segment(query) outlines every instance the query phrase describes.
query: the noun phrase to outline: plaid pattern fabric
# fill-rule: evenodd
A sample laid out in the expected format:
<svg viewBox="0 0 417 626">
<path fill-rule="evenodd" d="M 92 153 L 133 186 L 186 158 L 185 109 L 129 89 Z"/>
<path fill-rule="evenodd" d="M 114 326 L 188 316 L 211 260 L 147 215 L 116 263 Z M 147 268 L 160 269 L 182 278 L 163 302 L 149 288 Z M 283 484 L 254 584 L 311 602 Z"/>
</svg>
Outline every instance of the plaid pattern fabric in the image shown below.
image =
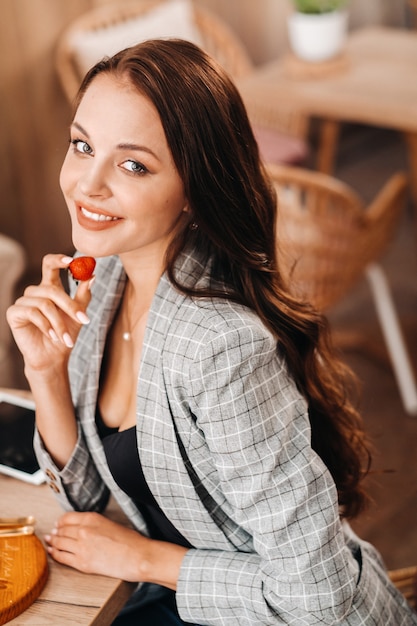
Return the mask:
<svg viewBox="0 0 417 626">
<path fill-rule="evenodd" d="M 276 350 L 276 341 L 252 311 L 227 301 L 193 300 L 180 294 L 162 276 L 148 319 L 137 389 L 137 438 L 142 467 L 150 488 L 168 518 L 194 547 L 184 557 L 177 588 L 177 602 L 181 618 L 189 623 L 227 626 L 338 624 L 353 626 L 407 626 L 417 623 L 417 616 L 390 582 L 376 550 L 361 540 L 339 519 L 336 489 L 330 474 L 310 446 L 310 430 L 306 404 L 298 392 Z M 36 436 L 36 447 L 41 466 L 58 474 L 59 498 L 64 508 L 103 510 L 110 491 L 138 530 L 147 534 L 145 522 L 130 499 L 118 488 L 109 472 L 94 420 L 101 361 L 106 335 L 123 292 L 125 278 L 119 259 L 109 258 L 98 261 L 90 311 L 91 324 L 83 327 L 69 363 L 74 404 L 80 426 L 79 442 L 67 466 L 59 473 Z M 186 281 L 205 280 L 204 271 L 197 258 L 190 256 L 182 258 L 181 279 Z"/>
</svg>

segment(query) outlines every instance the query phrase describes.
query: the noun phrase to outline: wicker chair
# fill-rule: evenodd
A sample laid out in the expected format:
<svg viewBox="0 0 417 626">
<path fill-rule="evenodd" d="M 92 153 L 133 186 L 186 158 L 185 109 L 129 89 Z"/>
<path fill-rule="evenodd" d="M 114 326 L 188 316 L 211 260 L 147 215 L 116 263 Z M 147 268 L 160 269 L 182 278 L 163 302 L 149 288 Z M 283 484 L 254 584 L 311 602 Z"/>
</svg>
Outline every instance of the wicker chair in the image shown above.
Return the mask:
<svg viewBox="0 0 417 626">
<path fill-rule="evenodd" d="M 85 38 L 92 34 L 102 33 L 106 35 L 123 25 L 147 16 L 159 6 L 165 4 L 165 0 L 123 0 L 94 8 L 75 19 L 62 33 L 57 44 L 56 55 L 56 69 L 65 94 L 71 102 L 88 66 L 82 56 L 81 49 L 85 42 Z M 258 102 L 256 100 L 248 105 L 248 111 L 263 159 L 267 162 L 297 164 L 304 162 L 308 154 L 308 147 L 306 140 L 308 130 L 306 118 L 300 114 L 291 110 L 283 111 L 281 106 L 278 110 L 272 106 L 265 107 L 265 103 Z M 226 69 L 233 79 L 242 78 L 254 71 L 254 66 L 242 43 L 223 20 L 206 9 L 192 4 L 193 26 L 199 34 L 200 45 Z"/>
<path fill-rule="evenodd" d="M 410 8 L 412 22 L 412 26 L 417 29 L 417 0 L 408 0 L 409 10 Z"/>
<path fill-rule="evenodd" d="M 5 235 L 0 233 L 0 385 L 9 385 L 13 383 L 13 377 L 11 369 L 10 352 L 12 344 L 12 337 L 9 326 L 6 321 L 6 310 L 11 305 L 15 298 L 15 289 L 26 268 L 26 255 L 22 246 L 15 240 Z"/>
<path fill-rule="evenodd" d="M 364 275 L 368 280 L 387 347 L 405 409 L 410 414 L 417 415 L 417 389 L 412 368 L 385 275 L 377 261 L 386 249 L 395 231 L 404 203 L 407 181 L 405 175 L 398 173 L 389 180 L 368 208 L 351 188 L 334 178 L 322 173 L 289 166 L 271 166 L 267 168 L 278 193 L 278 219 L 277 223 L 278 257 L 281 269 L 295 295 L 309 301 L 320 310 L 326 311 L 341 300 Z"/>
<path fill-rule="evenodd" d="M 413 609 L 417 611 L 417 566 L 410 566 L 410 567 L 399 569 L 389 571 L 390 579 L 405 597 Z"/>
</svg>

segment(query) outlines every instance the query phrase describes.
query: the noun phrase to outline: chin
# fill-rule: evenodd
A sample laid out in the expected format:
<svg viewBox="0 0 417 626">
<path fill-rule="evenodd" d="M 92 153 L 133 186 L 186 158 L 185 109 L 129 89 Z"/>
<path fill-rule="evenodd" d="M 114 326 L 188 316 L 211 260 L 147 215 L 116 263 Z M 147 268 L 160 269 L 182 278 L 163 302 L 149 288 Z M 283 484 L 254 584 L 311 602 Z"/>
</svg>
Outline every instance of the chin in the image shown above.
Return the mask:
<svg viewBox="0 0 417 626">
<path fill-rule="evenodd" d="M 80 233 L 78 229 L 73 229 L 72 235 L 72 239 L 73 245 L 76 250 L 84 255 L 94 257 L 107 256 L 103 242 L 100 242 L 97 237 L 86 236 L 85 233 Z"/>
</svg>

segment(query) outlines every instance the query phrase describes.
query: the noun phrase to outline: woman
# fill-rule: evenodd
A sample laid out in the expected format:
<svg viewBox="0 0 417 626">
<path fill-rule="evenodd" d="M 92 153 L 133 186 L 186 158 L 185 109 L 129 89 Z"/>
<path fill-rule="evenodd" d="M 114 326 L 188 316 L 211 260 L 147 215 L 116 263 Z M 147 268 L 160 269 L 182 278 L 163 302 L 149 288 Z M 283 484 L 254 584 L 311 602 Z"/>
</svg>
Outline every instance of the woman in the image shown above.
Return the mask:
<svg viewBox="0 0 417 626">
<path fill-rule="evenodd" d="M 72 259 L 57 254 L 45 256 L 41 285 L 29 287 L 8 313 L 8 320 L 25 361 L 25 370 L 37 407 L 36 452 L 66 512 L 46 540 L 53 559 L 78 569 L 143 583 L 114 624 L 298 624 L 381 624 L 394 626 L 417 623 L 417 618 L 391 583 L 374 548 L 357 538 L 346 522 L 362 510 L 367 499 L 361 484 L 370 458 L 360 420 L 347 398 L 345 372 L 330 352 L 327 327 L 321 316 L 291 298 L 281 278 L 275 252 L 275 197 L 260 163 L 258 151 L 241 99 L 225 73 L 194 44 L 174 40 L 145 42 L 101 62 L 88 73 L 80 89 L 60 181 L 71 218 L 74 248 L 98 260 L 94 279 L 71 287 L 72 298 L 64 292 L 59 275 Z M 111 492 L 133 524 L 133 531 L 101 516 Z"/>
</svg>

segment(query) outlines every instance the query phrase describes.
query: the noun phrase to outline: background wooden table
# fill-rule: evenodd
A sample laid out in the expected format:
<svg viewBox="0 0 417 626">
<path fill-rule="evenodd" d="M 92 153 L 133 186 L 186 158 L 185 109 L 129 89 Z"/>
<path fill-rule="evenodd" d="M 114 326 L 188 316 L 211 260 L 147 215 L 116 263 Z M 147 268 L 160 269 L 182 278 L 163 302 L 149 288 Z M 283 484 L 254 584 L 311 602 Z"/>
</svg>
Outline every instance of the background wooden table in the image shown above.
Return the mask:
<svg viewBox="0 0 417 626">
<path fill-rule="evenodd" d="M 291 57 L 281 58 L 259 68 L 248 77 L 239 81 L 238 86 L 243 99 L 254 107 L 260 102 L 260 106 L 290 106 L 310 118 L 315 117 L 324 120 L 318 163 L 319 170 L 331 172 L 340 122 L 354 122 L 393 129 L 403 132 L 408 144 L 411 174 L 410 181 L 413 188 L 414 199 L 417 207 L 417 31 L 383 27 L 371 27 L 353 31 L 349 37 L 343 55 L 332 63 L 319 65 L 297 62 Z"/>
<path fill-rule="evenodd" d="M 49 558 L 49 578 L 39 598 L 22 614 L 7 623 L 11 626 L 60 626 L 73 625 L 108 626 L 112 621 L 135 588 L 134 584 L 103 576 L 83 574 L 73 569 L 57 563 Z M 47 484 L 35 486 L 0 474 L 0 516 L 17 516 L 32 515 L 37 519 L 36 534 L 42 541 L 44 535 L 50 533 L 57 518 L 63 513 Z M 113 519 L 123 522 L 123 514 L 112 501 L 106 514 Z"/>
</svg>

